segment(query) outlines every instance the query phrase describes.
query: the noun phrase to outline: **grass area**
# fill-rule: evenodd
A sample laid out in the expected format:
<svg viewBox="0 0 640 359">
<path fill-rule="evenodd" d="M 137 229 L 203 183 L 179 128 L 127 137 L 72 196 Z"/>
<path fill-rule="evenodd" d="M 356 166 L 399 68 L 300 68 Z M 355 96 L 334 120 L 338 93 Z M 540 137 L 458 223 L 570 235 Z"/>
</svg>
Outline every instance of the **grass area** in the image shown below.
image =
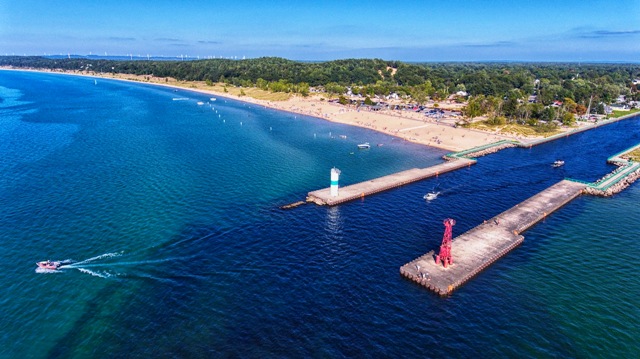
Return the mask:
<svg viewBox="0 0 640 359">
<path fill-rule="evenodd" d="M 610 117 L 615 118 L 621 117 L 627 115 L 635 113 L 640 112 L 640 109 L 636 108 L 628 111 L 622 111 L 614 110 Z"/>
<path fill-rule="evenodd" d="M 190 89 L 212 91 L 238 96 L 245 96 L 261 100 L 270 101 L 285 101 L 291 98 L 292 94 L 279 92 L 272 92 L 253 87 L 247 88 L 236 87 L 232 85 L 226 85 L 222 83 L 216 83 L 211 86 L 206 84 L 204 81 L 180 81 L 170 78 L 154 78 L 150 76 L 123 74 L 117 74 L 112 76 L 114 77 L 134 81 L 143 82 L 147 82 L 177 86 Z M 227 91 L 225 93 L 225 86 Z"/>
<path fill-rule="evenodd" d="M 547 137 L 563 132 L 559 129 L 555 129 L 544 131 L 540 131 L 540 129 L 531 126 L 525 125 L 516 124 L 494 125 L 488 124 L 483 121 L 479 122 L 474 122 L 468 125 L 467 127 L 481 130 L 493 132 L 497 132 L 504 135 L 510 135 L 527 137 L 534 136 L 540 136 Z"/>
<path fill-rule="evenodd" d="M 636 162 L 640 162 L 640 148 L 633 150 L 624 156 L 627 157 L 632 161 Z"/>
<path fill-rule="evenodd" d="M 291 96 L 291 94 L 278 92 L 272 92 L 253 87 L 251 88 L 243 88 L 227 85 L 226 87 L 227 93 L 238 96 L 245 96 L 261 100 L 272 101 L 283 101 L 288 100 Z M 216 91 L 221 93 L 225 93 L 225 84 L 217 83 L 212 86 L 208 86 L 204 84 L 198 89 Z"/>
</svg>

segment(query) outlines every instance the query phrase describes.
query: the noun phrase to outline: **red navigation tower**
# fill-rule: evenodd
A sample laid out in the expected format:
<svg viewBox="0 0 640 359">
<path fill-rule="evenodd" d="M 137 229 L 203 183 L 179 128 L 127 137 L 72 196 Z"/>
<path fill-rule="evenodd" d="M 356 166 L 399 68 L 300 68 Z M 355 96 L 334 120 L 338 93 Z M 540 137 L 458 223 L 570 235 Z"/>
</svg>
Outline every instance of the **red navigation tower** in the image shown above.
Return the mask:
<svg viewBox="0 0 640 359">
<path fill-rule="evenodd" d="M 441 260 L 446 269 L 449 264 L 453 264 L 453 259 L 451 255 L 452 230 L 452 226 L 456 224 L 455 220 L 450 218 L 446 218 L 443 223 L 445 227 L 445 230 L 439 254 L 436 257 L 436 264 L 440 264 Z"/>
</svg>

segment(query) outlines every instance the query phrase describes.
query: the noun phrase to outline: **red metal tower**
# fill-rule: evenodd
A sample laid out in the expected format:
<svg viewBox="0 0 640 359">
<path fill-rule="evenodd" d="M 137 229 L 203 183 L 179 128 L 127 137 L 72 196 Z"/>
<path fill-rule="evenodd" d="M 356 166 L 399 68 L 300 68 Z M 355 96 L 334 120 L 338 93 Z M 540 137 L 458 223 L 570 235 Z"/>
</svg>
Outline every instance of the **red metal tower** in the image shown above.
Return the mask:
<svg viewBox="0 0 640 359">
<path fill-rule="evenodd" d="M 455 220 L 450 218 L 446 218 L 443 222 L 445 230 L 442 243 L 440 249 L 440 253 L 436 257 L 436 264 L 440 264 L 441 260 L 446 269 L 449 264 L 453 264 L 453 259 L 451 255 L 452 230 L 452 226 L 456 224 Z"/>
</svg>

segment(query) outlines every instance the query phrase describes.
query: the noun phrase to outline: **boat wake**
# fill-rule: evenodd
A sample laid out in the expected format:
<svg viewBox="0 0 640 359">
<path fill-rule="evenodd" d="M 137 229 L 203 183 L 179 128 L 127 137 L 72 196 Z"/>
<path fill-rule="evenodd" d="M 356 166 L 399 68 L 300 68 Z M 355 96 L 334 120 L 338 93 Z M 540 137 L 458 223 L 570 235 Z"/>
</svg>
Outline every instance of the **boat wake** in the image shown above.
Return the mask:
<svg viewBox="0 0 640 359">
<path fill-rule="evenodd" d="M 114 275 L 110 273 L 105 271 L 100 272 L 98 271 L 94 271 L 84 268 L 76 268 L 78 271 L 94 276 L 102 278 L 109 278 L 113 276 Z"/>
<path fill-rule="evenodd" d="M 43 274 L 50 274 L 61 273 L 59 270 L 42 268 L 41 267 L 37 267 L 35 270 L 36 273 Z"/>
<path fill-rule="evenodd" d="M 173 258 L 125 261 L 114 261 L 113 258 L 118 258 L 124 256 L 124 251 L 121 252 L 107 253 L 84 260 L 76 262 L 69 260 L 60 262 L 60 265 L 55 268 L 44 268 L 40 267 L 36 268 L 36 273 L 63 273 L 63 270 L 77 270 L 82 273 L 101 278 L 132 277 L 141 277 L 150 278 L 150 273 L 157 272 L 157 268 L 166 268 L 166 264 L 184 260 L 188 261 L 188 259 L 180 258 Z M 151 278 L 155 277 L 152 274 Z"/>
<path fill-rule="evenodd" d="M 93 266 L 89 264 L 99 260 L 122 256 L 124 252 L 108 253 L 77 262 L 72 261 L 74 260 L 69 259 L 61 261 L 48 261 L 38 262 L 38 267 L 35 269 L 36 273 L 62 273 L 62 270 L 67 269 L 76 269 L 81 272 L 104 278 L 112 276 L 110 273 L 99 273 L 83 268 L 87 266 Z M 101 264 L 105 266 L 109 264 Z"/>
<path fill-rule="evenodd" d="M 123 255 L 124 251 L 119 252 L 109 253 L 104 254 L 81 261 L 77 262 L 76 262 L 66 266 L 67 267 L 77 267 L 84 264 L 89 263 L 94 261 L 108 258 L 119 257 Z"/>
<path fill-rule="evenodd" d="M 134 260 L 139 258 L 126 258 L 130 260 L 122 260 L 126 257 L 130 256 L 128 253 L 125 257 L 124 251 L 119 252 L 107 253 L 77 262 L 70 260 L 61 261 L 57 262 L 45 261 L 38 263 L 52 263 L 51 267 L 44 266 L 39 264 L 36 273 L 63 273 L 76 269 L 78 272 L 105 279 L 130 278 L 162 279 L 167 276 L 166 269 L 177 264 L 183 265 L 192 261 L 192 258 L 179 257 L 175 257 L 156 259 L 148 259 Z"/>
</svg>

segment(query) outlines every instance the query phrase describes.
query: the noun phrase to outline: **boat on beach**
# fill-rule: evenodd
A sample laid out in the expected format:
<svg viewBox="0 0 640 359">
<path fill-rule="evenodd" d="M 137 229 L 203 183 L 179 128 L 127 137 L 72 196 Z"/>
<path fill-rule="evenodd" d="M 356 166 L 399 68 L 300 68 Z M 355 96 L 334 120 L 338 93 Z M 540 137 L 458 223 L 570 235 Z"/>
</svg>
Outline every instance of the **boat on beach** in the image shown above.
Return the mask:
<svg viewBox="0 0 640 359">
<path fill-rule="evenodd" d="M 563 166 L 566 163 L 562 160 L 556 160 L 552 165 L 552 167 L 556 168 L 559 167 Z"/>
<path fill-rule="evenodd" d="M 370 148 L 370 144 L 367 142 L 365 143 L 359 144 L 356 146 L 360 149 L 368 149 Z"/>
</svg>

